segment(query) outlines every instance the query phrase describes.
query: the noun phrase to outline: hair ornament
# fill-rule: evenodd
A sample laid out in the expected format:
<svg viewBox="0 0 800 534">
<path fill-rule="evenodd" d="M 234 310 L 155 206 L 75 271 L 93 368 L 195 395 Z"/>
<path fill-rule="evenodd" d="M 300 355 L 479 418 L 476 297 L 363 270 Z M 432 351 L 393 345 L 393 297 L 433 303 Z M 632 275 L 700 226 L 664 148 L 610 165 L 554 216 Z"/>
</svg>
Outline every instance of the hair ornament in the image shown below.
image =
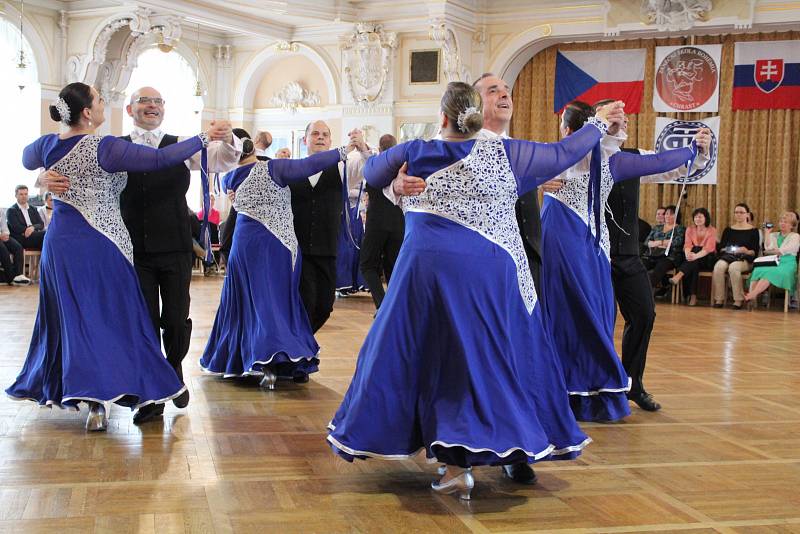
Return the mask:
<svg viewBox="0 0 800 534">
<path fill-rule="evenodd" d="M 473 106 L 470 106 L 461 112 L 460 112 L 457 118 L 457 123 L 458 127 L 461 132 L 466 133 L 467 131 L 466 122 L 467 118 L 475 114 L 478 114 L 479 112 L 477 108 Z"/>
<path fill-rule="evenodd" d="M 68 125 L 71 117 L 71 111 L 68 104 L 63 98 L 60 97 L 55 101 L 54 106 L 58 112 L 61 123 Z"/>
</svg>

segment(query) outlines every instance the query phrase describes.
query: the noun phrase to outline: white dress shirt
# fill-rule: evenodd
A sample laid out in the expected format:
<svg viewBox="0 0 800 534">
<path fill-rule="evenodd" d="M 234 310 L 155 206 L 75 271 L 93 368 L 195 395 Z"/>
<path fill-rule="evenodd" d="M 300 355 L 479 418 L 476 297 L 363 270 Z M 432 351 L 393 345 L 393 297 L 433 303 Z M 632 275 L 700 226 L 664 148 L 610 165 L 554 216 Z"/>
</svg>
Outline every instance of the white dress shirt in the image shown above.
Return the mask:
<svg viewBox="0 0 800 534">
<path fill-rule="evenodd" d="M 208 173 L 215 173 L 227 172 L 237 168 L 242 151 L 242 141 L 233 135 L 233 145 L 220 141 L 211 141 L 207 147 L 208 153 Z M 149 131 L 135 125 L 130 134 L 131 140 L 134 144 L 144 145 L 158 148 L 165 134 L 160 128 Z M 201 152 L 198 151 L 184 162 L 190 170 L 199 170 L 201 163 Z M 183 141 L 190 137 L 178 137 L 178 141 Z"/>
<path fill-rule="evenodd" d="M 32 224 L 29 213 L 28 212 L 29 207 L 30 206 L 26 205 L 24 207 L 18 203 L 17 204 L 18 208 L 21 210 L 26 223 L 26 226 L 32 226 Z"/>
<path fill-rule="evenodd" d="M 367 160 L 371 156 L 370 152 L 366 151 L 362 153 L 354 150 L 347 154 L 346 164 L 347 166 L 348 190 L 358 187 L 363 177 L 363 170 Z M 312 188 L 316 186 L 321 176 L 322 172 L 307 177 Z M 345 162 L 338 162 L 340 180 L 342 179 Z"/>
</svg>

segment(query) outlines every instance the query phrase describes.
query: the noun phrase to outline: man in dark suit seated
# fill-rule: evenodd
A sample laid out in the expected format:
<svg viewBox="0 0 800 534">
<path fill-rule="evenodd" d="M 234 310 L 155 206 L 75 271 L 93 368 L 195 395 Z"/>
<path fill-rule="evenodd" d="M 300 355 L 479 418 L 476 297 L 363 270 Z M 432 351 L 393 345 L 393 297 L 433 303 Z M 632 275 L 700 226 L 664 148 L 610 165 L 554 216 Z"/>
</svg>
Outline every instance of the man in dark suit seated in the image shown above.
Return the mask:
<svg viewBox="0 0 800 534">
<path fill-rule="evenodd" d="M 23 185 L 18 185 L 15 189 L 15 195 L 17 202 L 8 209 L 6 215 L 11 237 L 28 250 L 41 250 L 45 233 L 44 224 L 36 208 L 29 205 L 28 200 L 29 191 L 27 186 Z"/>
<path fill-rule="evenodd" d="M 11 285 L 25 285 L 30 284 L 30 279 L 23 275 L 24 257 L 23 248 L 16 240 L 11 237 L 6 221 L 6 210 L 0 209 L 0 267 L 2 267 L 2 272 L 0 272 L 0 282 L 5 282 Z"/>
</svg>

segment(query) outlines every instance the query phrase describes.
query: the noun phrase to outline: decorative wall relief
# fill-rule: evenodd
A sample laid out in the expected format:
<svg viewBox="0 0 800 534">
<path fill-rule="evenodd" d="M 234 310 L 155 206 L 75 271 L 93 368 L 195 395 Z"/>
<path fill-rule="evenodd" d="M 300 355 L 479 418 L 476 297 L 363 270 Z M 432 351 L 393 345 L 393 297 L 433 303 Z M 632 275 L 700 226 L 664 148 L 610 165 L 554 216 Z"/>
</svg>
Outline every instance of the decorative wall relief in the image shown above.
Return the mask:
<svg viewBox="0 0 800 534">
<path fill-rule="evenodd" d="M 348 36 L 341 46 L 345 56 L 344 61 L 344 73 L 355 103 L 362 105 L 371 105 L 380 99 L 389 80 L 393 55 L 394 51 L 397 47 L 397 38 L 395 32 L 384 32 L 382 26 L 369 23 L 358 23 L 354 32 Z"/>
<path fill-rule="evenodd" d="M 712 0 L 643 0 L 641 10 L 648 22 L 657 26 L 660 31 L 681 31 L 691 29 L 696 22 L 706 20 L 712 8 Z"/>
<path fill-rule="evenodd" d="M 305 107 L 318 106 L 321 100 L 318 91 L 309 91 L 305 89 L 296 81 L 288 82 L 279 92 L 277 92 L 270 101 L 272 105 L 282 108 L 295 114 L 299 107 Z"/>
<path fill-rule="evenodd" d="M 455 34 L 452 29 L 448 27 L 444 20 L 440 18 L 435 18 L 430 23 L 430 38 L 440 45 L 443 57 L 443 68 L 445 76 L 448 82 L 453 81 L 464 81 L 469 83 L 471 77 L 469 71 L 464 65 L 461 58 L 458 43 Z"/>
</svg>

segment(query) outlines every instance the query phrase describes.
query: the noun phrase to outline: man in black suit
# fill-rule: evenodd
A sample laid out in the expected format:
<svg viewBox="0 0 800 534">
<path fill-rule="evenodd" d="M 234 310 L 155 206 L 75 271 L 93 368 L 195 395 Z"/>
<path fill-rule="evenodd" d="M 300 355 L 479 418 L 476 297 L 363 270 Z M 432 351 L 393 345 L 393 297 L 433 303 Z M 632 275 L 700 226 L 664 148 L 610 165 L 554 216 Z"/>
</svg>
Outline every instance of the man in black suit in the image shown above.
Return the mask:
<svg viewBox="0 0 800 534">
<path fill-rule="evenodd" d="M 6 220 L 6 210 L 0 208 L 0 265 L 3 270 L 0 280 L 4 281 L 10 285 L 29 285 L 31 280 L 23 275 L 24 259 L 24 254 L 23 247 L 14 239 L 10 235 Z"/>
<path fill-rule="evenodd" d="M 182 361 L 188 351 L 192 326 L 189 311 L 190 300 L 189 285 L 191 280 L 193 257 L 191 223 L 186 197 L 190 180 L 190 171 L 200 169 L 200 152 L 189 159 L 167 170 L 145 173 L 128 173 L 128 182 L 120 198 L 121 213 L 133 243 L 134 265 L 156 334 L 162 339 L 167 359 L 179 377 L 183 382 Z M 126 109 L 135 122 L 133 131 L 122 139 L 156 148 L 161 148 L 180 141 L 177 136 L 167 134 L 159 130 L 164 116 L 164 99 L 155 88 L 143 87 L 134 92 Z M 241 144 L 233 138 L 228 121 L 217 121 L 211 125 L 217 130 L 214 138 L 225 138 L 226 142 L 216 141 L 208 145 L 208 173 L 229 171 L 237 166 L 241 152 Z M 134 424 L 140 424 L 161 416 L 164 408 L 163 404 L 152 404 L 140 408 L 134 416 Z M 47 172 L 47 187 L 56 194 L 64 190 L 60 183 L 64 177 Z M 189 403 L 188 390 L 172 401 L 181 409 Z"/>
<path fill-rule="evenodd" d="M 290 184 L 292 209 L 294 217 L 294 228 L 302 255 L 300 294 L 309 318 L 313 332 L 317 332 L 325 323 L 331 314 L 335 297 L 337 247 L 344 199 L 343 190 L 343 173 L 345 162 L 330 167 L 304 181 Z M 363 166 L 370 154 L 361 130 L 350 131 L 350 143 L 359 153 L 350 155 L 346 161 L 347 177 L 346 191 L 357 185 L 363 178 Z M 314 121 L 307 126 L 303 140 L 308 149 L 309 155 L 329 150 L 331 146 L 331 132 L 325 121 Z"/>
<path fill-rule="evenodd" d="M 18 185 L 15 189 L 15 195 L 17 202 L 8 209 L 6 214 L 7 222 L 11 237 L 21 244 L 24 249 L 31 250 L 41 250 L 45 234 L 44 223 L 39 214 L 37 209 L 28 204 L 28 199 L 29 191 L 27 186 L 23 185 Z"/>
<path fill-rule="evenodd" d="M 379 273 L 383 272 L 388 284 L 403 241 L 404 233 L 404 217 L 401 209 L 383 195 L 383 191 L 366 184 L 368 199 L 365 230 L 360 252 L 360 270 L 371 293 L 376 309 L 380 307 L 385 294 Z M 389 133 L 381 137 L 379 141 L 379 151 L 382 152 L 397 144 L 396 138 Z"/>
</svg>

